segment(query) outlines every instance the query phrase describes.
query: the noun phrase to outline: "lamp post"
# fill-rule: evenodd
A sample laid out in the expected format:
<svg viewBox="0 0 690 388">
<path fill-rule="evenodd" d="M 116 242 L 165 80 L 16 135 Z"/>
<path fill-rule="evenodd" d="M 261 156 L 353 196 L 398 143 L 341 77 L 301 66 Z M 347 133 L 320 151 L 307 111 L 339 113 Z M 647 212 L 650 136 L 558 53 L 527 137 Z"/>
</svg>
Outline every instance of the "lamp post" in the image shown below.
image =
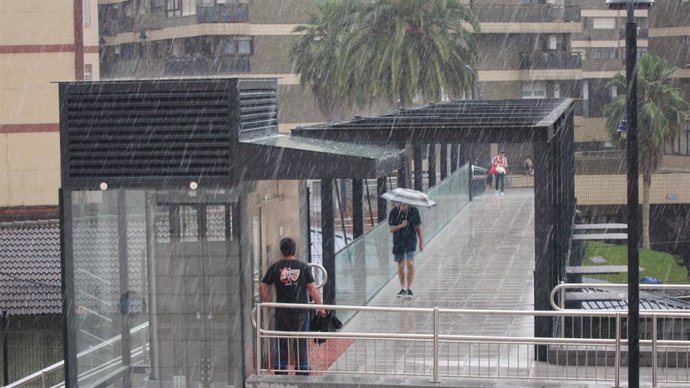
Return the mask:
<svg viewBox="0 0 690 388">
<path fill-rule="evenodd" d="M 612 9 L 627 9 L 626 36 L 626 74 L 627 90 L 626 105 L 627 127 L 627 161 L 628 165 L 627 178 L 628 251 L 628 325 L 627 329 L 628 345 L 628 388 L 639 388 L 639 247 L 641 232 L 638 183 L 639 177 L 639 149 L 637 128 L 638 120 L 637 87 L 637 26 L 634 16 L 634 9 L 647 9 L 653 4 L 654 0 L 606 0 L 607 6 Z"/>
</svg>

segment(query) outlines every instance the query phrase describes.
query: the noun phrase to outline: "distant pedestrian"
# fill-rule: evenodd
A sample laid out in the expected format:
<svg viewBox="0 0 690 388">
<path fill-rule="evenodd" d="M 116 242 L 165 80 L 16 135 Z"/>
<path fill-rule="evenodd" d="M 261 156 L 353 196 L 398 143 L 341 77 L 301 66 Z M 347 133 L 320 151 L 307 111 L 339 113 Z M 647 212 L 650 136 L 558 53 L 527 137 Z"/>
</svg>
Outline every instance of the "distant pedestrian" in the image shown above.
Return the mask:
<svg viewBox="0 0 690 388">
<path fill-rule="evenodd" d="M 269 267 L 259 286 L 260 295 L 263 302 L 270 302 L 270 286 L 274 285 L 276 292 L 276 302 L 281 303 L 287 303 L 308 304 L 308 293 L 315 304 L 322 304 L 321 294 L 315 285 L 314 278 L 307 264 L 296 259 L 296 242 L 291 238 L 287 237 L 280 240 L 280 248 L 283 258 Z M 274 366 L 277 371 L 287 371 L 289 356 L 288 348 L 292 348 L 295 355 L 297 374 L 302 375 L 309 375 L 308 348 L 308 341 L 304 338 L 296 339 L 296 344 L 290 345 L 288 338 L 277 338 L 274 350 Z M 275 331 L 309 331 L 309 309 L 275 308 Z M 326 311 L 322 309 L 318 311 L 321 316 L 326 316 Z"/>
<path fill-rule="evenodd" d="M 404 203 L 399 203 L 389 212 L 389 220 L 390 232 L 393 233 L 393 249 L 394 259 L 398 266 L 398 276 L 402 288 L 396 296 L 399 298 L 403 297 L 410 298 L 414 297 L 411 289 L 414 276 L 414 263 L 417 247 L 417 240 L 419 240 L 419 251 L 422 252 L 424 248 L 424 242 L 420 216 L 419 212 L 416 208 Z"/>
<path fill-rule="evenodd" d="M 495 168 L 496 182 L 496 194 L 503 195 L 505 190 L 505 182 L 507 171 L 508 164 L 507 159 L 503 150 L 501 150 L 498 155 L 494 156 L 492 160 L 492 164 Z"/>
<path fill-rule="evenodd" d="M 524 162 L 524 168 L 525 166 L 526 173 L 528 176 L 532 176 L 534 173 L 533 163 L 531 159 L 532 158 L 527 157 Z"/>
</svg>

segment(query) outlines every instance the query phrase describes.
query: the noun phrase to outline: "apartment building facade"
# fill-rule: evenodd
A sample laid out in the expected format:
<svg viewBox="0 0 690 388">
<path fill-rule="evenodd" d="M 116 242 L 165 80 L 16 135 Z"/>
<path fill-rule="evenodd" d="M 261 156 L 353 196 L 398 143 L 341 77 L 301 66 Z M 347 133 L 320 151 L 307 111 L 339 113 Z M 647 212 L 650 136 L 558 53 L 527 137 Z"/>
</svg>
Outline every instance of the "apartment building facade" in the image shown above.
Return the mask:
<svg viewBox="0 0 690 388">
<path fill-rule="evenodd" d="M 98 47 L 98 0 L 57 0 L 53 1 L 29 0 L 21 1 L 1 0 L 0 7 L 0 72 L 4 76 L 0 80 L 0 167 L 0 220 L 40 218 L 57 214 L 59 178 L 59 132 L 58 87 L 53 82 L 63 80 L 96 79 L 99 72 Z"/>
<path fill-rule="evenodd" d="M 57 88 L 52 82 L 59 80 L 113 78 L 229 75 L 234 74 L 279 78 L 280 130 L 286 131 L 296 126 L 330 120 L 319 110 L 310 91 L 299 86 L 299 76 L 293 72 L 289 57 L 294 27 L 318 9 L 314 0 L 61 0 L 46 4 L 37 0 L 17 2 L 6 0 L 1 3 L 4 33 L 0 38 L 3 74 L 13 74 L 3 78 L 0 94 L 3 108 L 0 112 L 0 147 L 6 156 L 0 160 L 0 208 L 6 214 L 28 214 L 23 209 L 55 211 L 59 178 Z M 575 139 L 581 147 L 601 145 L 609 140 L 600 109 L 616 92 L 605 88 L 606 80 L 624 68 L 624 12 L 607 9 L 604 1 L 594 0 L 573 1 L 475 0 L 466 2 L 480 19 L 480 61 L 476 66 L 480 89 L 479 98 L 522 98 L 571 97 L 579 100 Z M 636 11 L 639 27 L 638 52 L 650 51 L 667 59 L 678 68 L 676 76 L 680 83 L 690 79 L 687 4 L 681 0 L 671 0 L 657 3 L 650 11 Z M 344 114 L 361 113 L 355 109 Z"/>
</svg>

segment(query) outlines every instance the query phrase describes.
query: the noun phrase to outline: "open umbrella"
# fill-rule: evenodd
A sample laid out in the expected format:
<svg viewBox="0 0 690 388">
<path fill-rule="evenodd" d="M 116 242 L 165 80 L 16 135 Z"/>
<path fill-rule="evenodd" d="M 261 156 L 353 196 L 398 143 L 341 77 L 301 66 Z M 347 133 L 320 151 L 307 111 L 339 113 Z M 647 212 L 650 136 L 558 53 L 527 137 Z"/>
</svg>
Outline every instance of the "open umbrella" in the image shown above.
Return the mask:
<svg viewBox="0 0 690 388">
<path fill-rule="evenodd" d="M 410 189 L 402 188 L 396 188 L 381 195 L 382 198 L 392 201 L 408 204 L 414 206 L 420 206 L 430 208 L 436 205 L 436 202 L 431 199 L 428 195 L 419 191 Z"/>
</svg>

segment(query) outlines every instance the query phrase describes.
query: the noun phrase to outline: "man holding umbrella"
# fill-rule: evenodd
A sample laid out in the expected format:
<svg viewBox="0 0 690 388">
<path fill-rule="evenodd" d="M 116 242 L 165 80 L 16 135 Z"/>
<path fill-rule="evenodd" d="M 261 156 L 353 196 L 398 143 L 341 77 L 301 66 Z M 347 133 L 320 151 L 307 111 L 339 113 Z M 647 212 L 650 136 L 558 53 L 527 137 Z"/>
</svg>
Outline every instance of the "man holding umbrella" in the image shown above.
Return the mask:
<svg viewBox="0 0 690 388">
<path fill-rule="evenodd" d="M 400 298 L 404 297 L 408 298 L 412 298 L 413 294 L 411 288 L 414 277 L 414 261 L 417 245 L 417 237 L 419 240 L 419 252 L 423 251 L 424 245 L 420 214 L 417 208 L 413 207 L 406 203 L 400 202 L 396 202 L 396 206 L 390 211 L 388 219 L 389 219 L 390 232 L 393 233 L 393 249 L 394 259 L 398 265 L 398 275 L 400 282 L 402 288 L 396 296 Z"/>
</svg>

